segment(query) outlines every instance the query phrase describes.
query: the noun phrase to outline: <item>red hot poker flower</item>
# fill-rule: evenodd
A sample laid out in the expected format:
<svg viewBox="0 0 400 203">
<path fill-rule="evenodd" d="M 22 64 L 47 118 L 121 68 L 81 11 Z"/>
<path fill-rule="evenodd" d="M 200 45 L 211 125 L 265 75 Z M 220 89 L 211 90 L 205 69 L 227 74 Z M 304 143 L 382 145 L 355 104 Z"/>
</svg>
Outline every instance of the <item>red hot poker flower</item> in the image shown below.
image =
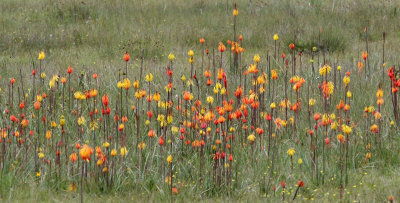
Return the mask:
<svg viewBox="0 0 400 203">
<path fill-rule="evenodd" d="M 127 62 L 130 60 L 130 56 L 128 52 L 126 52 L 123 57 L 123 59 Z"/>
</svg>

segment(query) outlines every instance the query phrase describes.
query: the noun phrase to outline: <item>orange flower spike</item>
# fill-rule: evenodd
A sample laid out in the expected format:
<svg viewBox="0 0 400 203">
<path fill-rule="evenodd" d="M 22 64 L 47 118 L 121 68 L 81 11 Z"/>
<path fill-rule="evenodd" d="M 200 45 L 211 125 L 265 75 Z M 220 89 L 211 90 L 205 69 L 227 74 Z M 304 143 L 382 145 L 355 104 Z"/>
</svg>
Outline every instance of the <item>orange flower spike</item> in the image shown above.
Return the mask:
<svg viewBox="0 0 400 203">
<path fill-rule="evenodd" d="M 185 90 L 183 97 L 183 99 L 187 101 L 192 99 L 193 97 L 191 93 L 186 91 Z"/>
<path fill-rule="evenodd" d="M 336 106 L 338 110 L 339 110 L 343 109 L 344 105 L 344 103 L 341 99 L 339 103 L 337 106 Z"/>
<path fill-rule="evenodd" d="M 64 77 L 61 78 L 61 83 L 64 84 L 66 83 L 67 79 Z"/>
<path fill-rule="evenodd" d="M 102 150 L 101 150 L 100 146 L 96 146 L 95 150 L 96 148 L 96 152 L 98 155 L 102 154 Z"/>
<path fill-rule="evenodd" d="M 68 74 L 71 74 L 73 71 L 74 70 L 70 67 L 72 66 L 68 66 L 67 71 Z"/>
<path fill-rule="evenodd" d="M 148 137 L 154 138 L 156 136 L 154 130 L 150 129 L 148 133 Z"/>
<path fill-rule="evenodd" d="M 365 62 L 368 56 L 367 50 L 366 52 L 365 50 L 362 54 L 362 57 Z"/>
<path fill-rule="evenodd" d="M 294 42 L 293 44 L 292 42 L 289 46 L 291 50 L 294 50 L 295 48 Z"/>
<path fill-rule="evenodd" d="M 123 58 L 127 63 L 130 59 L 130 56 L 128 52 L 126 50 L 126 52 L 123 57 Z"/>
<path fill-rule="evenodd" d="M 109 99 L 107 94 L 104 94 L 102 98 L 102 101 L 105 107 L 106 106 L 107 108 L 109 101 Z"/>
<path fill-rule="evenodd" d="M 75 163 L 73 162 L 77 161 L 77 155 L 74 151 L 72 154 L 70 154 L 69 158 L 72 163 Z"/>
<path fill-rule="evenodd" d="M 161 138 L 160 136 L 158 141 L 160 146 L 163 146 L 164 144 L 164 139 L 161 135 Z"/>
<path fill-rule="evenodd" d="M 314 116 L 315 121 L 317 121 L 321 118 L 321 114 L 317 113 L 315 113 Z"/>
<path fill-rule="evenodd" d="M 238 98 L 240 98 L 241 97 L 243 93 L 243 89 L 239 86 L 238 87 L 234 93 L 234 95 Z"/>
<path fill-rule="evenodd" d="M 34 104 L 34 108 L 37 110 L 39 110 L 39 109 L 41 105 L 39 101 L 36 101 Z"/>
<path fill-rule="evenodd" d="M 358 61 L 357 66 L 360 71 L 363 69 L 364 65 L 361 61 Z"/>
<path fill-rule="evenodd" d="M 256 129 L 257 134 L 261 135 L 261 133 L 262 135 L 264 131 L 262 130 L 264 129 L 259 128 Z"/>
<path fill-rule="evenodd" d="M 210 70 L 206 70 L 204 73 L 204 75 L 206 78 L 210 78 L 211 76 L 211 71 Z"/>
<path fill-rule="evenodd" d="M 90 159 L 90 157 L 93 153 L 93 149 L 89 147 L 89 146 L 85 144 L 80 150 L 79 153 L 80 156 L 83 161 L 89 161 Z"/>
<path fill-rule="evenodd" d="M 206 86 L 210 86 L 212 83 L 211 79 L 208 79 L 206 84 L 208 85 Z"/>
<path fill-rule="evenodd" d="M 226 48 L 222 42 L 219 42 L 219 47 L 218 48 L 220 52 L 224 52 L 226 49 Z"/>
</svg>

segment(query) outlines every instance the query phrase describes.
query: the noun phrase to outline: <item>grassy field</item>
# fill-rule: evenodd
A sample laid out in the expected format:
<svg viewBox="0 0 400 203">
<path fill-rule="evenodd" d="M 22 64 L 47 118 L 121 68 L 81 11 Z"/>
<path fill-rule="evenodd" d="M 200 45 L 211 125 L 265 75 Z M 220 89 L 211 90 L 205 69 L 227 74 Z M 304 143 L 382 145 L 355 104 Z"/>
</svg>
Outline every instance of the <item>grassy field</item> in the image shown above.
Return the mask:
<svg viewBox="0 0 400 203">
<path fill-rule="evenodd" d="M 397 72 L 400 37 L 400 2 L 388 0 L 225 0 L 218 1 L 206 0 L 136 0 L 83 1 L 69 0 L 2 0 L 0 6 L 0 109 L 2 109 L 0 155 L 0 199 L 7 202 L 79 202 L 81 185 L 85 202 L 164 202 L 168 201 L 185 202 L 203 201 L 208 202 L 278 202 L 285 194 L 285 201 L 292 201 L 300 180 L 305 182 L 297 194 L 296 201 L 335 202 L 385 202 L 392 195 L 396 202 L 400 195 L 399 130 L 400 118 L 395 118 L 399 93 L 390 93 L 399 77 Z M 227 41 L 234 41 L 232 9 L 237 2 L 239 14 L 236 22 L 237 36 L 242 34 L 239 69 L 243 72 L 256 64 L 261 72 L 247 75 L 234 73 L 235 55 Z M 213 69 L 222 69 L 226 74 L 228 95 L 214 94 L 216 73 Z M 247 122 L 236 117 L 229 121 L 230 112 L 219 113 L 218 108 L 229 109 L 223 102 L 233 99 L 233 112 L 248 110 Z M 84 161 L 75 143 L 87 144 L 95 151 L 90 162 Z M 164 91 L 169 82 L 165 67 L 173 64 L 173 95 Z M 97 99 L 73 99 L 78 91 L 83 92 L 96 89 Z M 285 119 L 285 109 L 280 106 L 285 99 L 302 107 L 296 112 L 288 108 L 289 116 Z M 325 101 L 322 82 L 335 81 L 333 93 Z M 227 119 L 216 126 L 212 120 L 200 118 L 206 115 L 201 109 Z M 104 93 L 110 97 L 111 115 L 102 114 L 101 109 L 107 107 L 102 100 Z M 296 74 L 305 80 L 296 92 L 292 87 L 299 81 L 288 83 Z M 317 151 L 310 148 L 310 129 L 317 135 Z M 143 90 L 154 96 L 152 102 L 146 102 L 146 97 L 139 98 L 134 94 Z M 253 101 L 239 105 L 244 96 L 259 101 L 260 108 L 252 108 Z M 212 85 L 208 87 L 203 73 L 209 67 L 212 73 Z M 206 140 L 204 151 L 184 142 L 188 140 L 192 143 Z M 377 105 L 377 92 L 380 84 L 382 88 L 384 105 Z M 342 100 L 351 107 L 349 111 L 338 110 L 336 106 Z M 116 84 L 125 78 L 130 79 L 128 91 Z M 326 77 L 321 73 L 325 58 L 331 69 Z M 171 195 L 170 166 L 173 171 L 173 185 L 179 192 Z M 390 80 L 386 70 L 392 66 L 396 66 L 394 79 Z M 170 100 L 174 101 L 170 114 L 161 106 Z M 241 99 L 234 96 L 238 86 L 245 88 Z M 343 81 L 346 71 L 352 80 L 347 89 Z M 227 149 L 222 131 L 232 137 Z M 383 32 L 385 32 L 385 66 L 383 71 Z M 161 92 L 161 104 L 154 101 L 155 92 Z M 342 124 L 348 125 L 353 130 L 348 135 L 344 132 Z M 226 159 L 213 159 L 217 153 L 226 153 Z M 365 61 L 361 56 L 365 50 L 368 38 L 368 56 Z M 278 77 L 277 81 L 271 78 L 270 70 L 276 70 Z M 220 54 L 219 42 L 225 43 L 226 51 Z M 194 50 L 194 64 L 190 63 L 189 50 Z M 281 129 L 277 123 L 278 118 L 288 123 Z M 72 164 L 70 155 L 77 152 L 78 160 Z M 186 91 L 195 98 L 182 101 Z M 130 53 L 129 63 L 123 60 L 124 52 Z M 39 51 L 46 53 L 44 60 L 38 60 Z M 138 143 L 146 143 L 144 150 L 137 150 Z M 315 168 L 315 160 L 310 155 L 316 156 L 321 168 Z M 286 53 L 287 69 L 281 57 L 281 53 Z M 199 82 L 190 74 L 193 66 Z M 150 73 L 155 76 L 151 82 L 145 80 Z M 321 114 L 321 120 L 314 121 L 316 112 Z M 325 119 L 331 120 L 326 128 L 321 121 Z M 67 66 L 73 67 L 73 73 L 67 74 Z M 160 125 L 172 115 L 173 121 Z M 172 63 L 168 58 L 171 53 L 176 57 Z M 376 133 L 370 128 L 375 124 L 379 128 Z M 155 137 L 148 136 L 152 128 L 156 133 Z M 270 156 L 268 148 L 271 144 L 274 155 Z M 134 87 L 135 80 L 140 80 L 140 87 Z M 264 116 L 273 114 L 271 123 Z M 348 144 L 338 139 L 341 133 Z M 296 53 L 296 64 L 293 63 L 292 53 Z M 264 129 L 262 134 L 257 134 L 256 128 Z M 311 99 L 315 99 L 315 104 L 308 108 Z M 28 118 L 27 127 L 20 121 Z M 287 150 L 294 148 L 295 152 L 292 156 Z M 118 152 L 116 156 L 110 154 L 114 148 Z M 279 40 L 273 40 L 274 33 L 279 35 Z M 203 54 L 206 48 L 209 52 L 209 58 Z M 46 76 L 41 79 L 39 67 Z M 291 51 L 290 44 L 295 42 L 295 49 Z M 34 78 L 31 73 L 33 69 L 38 72 Z M 255 141 L 248 137 L 252 134 L 256 135 Z M 206 39 L 204 45 L 199 42 L 200 38 Z M 155 114 L 149 119 L 148 110 Z M 287 185 L 284 190 L 281 184 L 283 180 Z M 17 121 L 12 121 L 11 116 L 15 114 Z M 169 155 L 173 157 L 172 161 L 166 162 Z M 27 107 L 17 108 L 22 102 Z M 37 96 L 47 94 L 39 101 Z M 192 126 L 187 124 L 190 120 L 196 124 Z M 233 155 L 233 161 L 228 161 L 229 155 Z M 181 110 L 189 107 L 188 114 Z M 61 116 L 66 118 L 61 126 Z M 36 101 L 41 105 L 35 110 Z M 225 173 L 215 176 L 216 171 Z M 223 77 L 218 83 L 224 85 Z M 292 64 L 298 73 L 293 73 Z M 202 135 L 209 126 L 210 131 Z M 80 170 L 86 162 L 87 168 Z"/>
</svg>

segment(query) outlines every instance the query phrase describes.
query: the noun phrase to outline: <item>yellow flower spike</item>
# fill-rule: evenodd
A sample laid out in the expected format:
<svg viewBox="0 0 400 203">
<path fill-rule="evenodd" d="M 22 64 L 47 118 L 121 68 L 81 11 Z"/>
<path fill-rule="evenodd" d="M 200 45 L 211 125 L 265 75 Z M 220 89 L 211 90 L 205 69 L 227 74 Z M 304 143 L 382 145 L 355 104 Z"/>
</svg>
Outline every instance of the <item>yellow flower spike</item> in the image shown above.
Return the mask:
<svg viewBox="0 0 400 203">
<path fill-rule="evenodd" d="M 238 16 L 238 9 L 235 7 L 233 10 L 233 16 Z"/>
<path fill-rule="evenodd" d="M 217 82 L 215 85 L 215 86 L 217 89 L 221 89 L 222 87 L 221 83 Z"/>
<path fill-rule="evenodd" d="M 56 75 L 54 75 L 49 82 L 49 86 L 50 88 L 54 88 L 56 82 L 58 82 L 58 76 Z"/>
<path fill-rule="evenodd" d="M 343 123 L 342 128 L 343 133 L 345 133 L 347 135 L 351 133 L 352 132 L 352 128 L 351 127 L 344 124 Z"/>
<path fill-rule="evenodd" d="M 208 96 L 207 98 L 207 102 L 210 104 L 212 104 L 214 102 L 214 98 L 212 96 Z"/>
<path fill-rule="evenodd" d="M 341 70 L 341 66 L 337 66 L 337 70 L 340 71 Z"/>
<path fill-rule="evenodd" d="M 289 148 L 287 152 L 287 153 L 289 156 L 293 156 L 295 154 L 295 150 L 293 148 Z"/>
<path fill-rule="evenodd" d="M 310 99 L 309 100 L 309 106 L 314 106 L 314 105 L 316 101 L 316 100 L 312 98 Z"/>
<path fill-rule="evenodd" d="M 41 153 L 38 153 L 39 160 L 40 159 L 44 158 L 44 153 L 40 152 Z"/>
<path fill-rule="evenodd" d="M 270 107 L 271 109 L 275 109 L 276 107 L 276 105 L 274 101 L 273 103 L 271 103 Z"/>
<path fill-rule="evenodd" d="M 124 85 L 122 81 L 118 81 L 117 83 L 117 87 L 120 89 L 124 87 Z"/>
<path fill-rule="evenodd" d="M 139 81 L 137 80 L 135 80 L 133 84 L 133 87 L 136 89 L 140 88 L 139 87 Z"/>
<path fill-rule="evenodd" d="M 258 76 L 257 81 L 258 84 L 264 84 L 265 82 L 265 77 L 263 75 L 259 75 L 261 76 Z"/>
<path fill-rule="evenodd" d="M 42 50 L 40 53 L 39 51 L 38 60 L 44 60 L 45 58 L 45 54 Z"/>
<path fill-rule="evenodd" d="M 315 47 L 312 47 L 312 51 L 315 52 L 317 51 L 317 47 L 313 46 Z"/>
<path fill-rule="evenodd" d="M 347 91 L 346 95 L 349 99 L 350 98 L 352 97 L 352 93 L 349 91 Z"/>
<path fill-rule="evenodd" d="M 153 76 L 152 73 L 150 73 L 146 75 L 146 80 L 147 82 L 151 82 L 153 80 Z"/>
<path fill-rule="evenodd" d="M 294 124 L 294 120 L 293 116 L 289 118 L 290 124 Z"/>
<path fill-rule="evenodd" d="M 222 89 L 221 87 L 220 93 L 221 95 L 225 95 L 226 94 L 226 90 L 224 86 Z"/>
<path fill-rule="evenodd" d="M 175 58 L 174 54 L 170 53 L 168 56 L 168 59 L 171 61 L 173 61 Z"/>
<path fill-rule="evenodd" d="M 247 138 L 250 142 L 254 142 L 256 138 L 254 134 L 250 134 Z"/>
<path fill-rule="evenodd" d="M 255 54 L 253 58 L 253 60 L 255 63 L 259 63 L 260 62 L 260 58 L 259 54 Z"/>
<path fill-rule="evenodd" d="M 127 78 L 126 77 L 123 81 L 123 88 L 125 88 L 127 90 L 130 88 L 131 84 L 130 80 Z"/>
<path fill-rule="evenodd" d="M 108 148 L 110 145 L 110 143 L 106 141 L 106 142 L 103 143 L 103 147 Z"/>
<path fill-rule="evenodd" d="M 344 84 L 345 84 L 347 87 L 350 81 L 350 77 L 349 76 L 345 76 L 343 79 Z"/>
<path fill-rule="evenodd" d="M 217 148 L 217 146 L 216 145 L 212 145 L 212 149 L 215 151 Z"/>
<path fill-rule="evenodd" d="M 300 157 L 298 160 L 298 164 L 300 165 L 303 164 L 303 161 Z"/>
<path fill-rule="evenodd" d="M 125 157 L 127 153 L 127 151 L 126 147 L 122 147 L 120 150 L 120 153 L 122 157 Z"/>
<path fill-rule="evenodd" d="M 142 142 L 138 144 L 138 148 L 141 150 L 145 149 L 146 145 L 146 143 L 144 142 Z"/>
<path fill-rule="evenodd" d="M 46 76 L 46 75 L 43 71 L 43 73 L 41 73 L 41 77 L 43 80 Z"/>
<path fill-rule="evenodd" d="M 170 92 L 172 88 L 171 89 L 168 85 L 166 87 L 165 85 L 165 90 L 168 94 Z"/>
<path fill-rule="evenodd" d="M 160 99 L 160 93 L 156 92 L 155 94 L 154 92 L 153 98 L 157 103 Z"/>
<path fill-rule="evenodd" d="M 136 99 L 140 99 L 141 97 L 140 91 L 136 91 L 134 95 L 135 95 Z"/>
<path fill-rule="evenodd" d="M 370 113 L 374 113 L 372 112 L 376 109 L 372 106 L 369 106 L 368 108 L 368 112 Z"/>
<path fill-rule="evenodd" d="M 51 136 L 51 132 L 49 129 L 46 133 L 46 139 L 50 140 Z"/>
<path fill-rule="evenodd" d="M 381 88 L 379 88 L 376 94 L 376 97 L 379 98 L 383 97 L 383 92 Z"/>
<path fill-rule="evenodd" d="M 171 164 L 173 159 L 172 155 L 169 155 L 167 158 L 167 163 L 170 164 Z"/>
<path fill-rule="evenodd" d="M 84 95 L 82 92 L 78 91 L 74 93 L 74 98 L 78 100 L 80 100 Z"/>
<path fill-rule="evenodd" d="M 82 116 L 78 118 L 77 121 L 78 125 L 81 126 L 85 124 L 85 118 Z"/>
<path fill-rule="evenodd" d="M 276 42 L 279 38 L 278 34 L 274 34 L 273 38 Z"/>
<path fill-rule="evenodd" d="M 111 154 L 111 156 L 116 156 L 117 154 L 117 153 L 116 149 L 112 149 Z"/>
<path fill-rule="evenodd" d="M 175 126 L 173 126 L 172 125 L 171 130 L 173 134 L 177 134 L 179 130 L 179 128 Z"/>
<path fill-rule="evenodd" d="M 186 80 L 186 78 L 183 74 L 181 77 L 182 82 L 185 82 Z"/>
<path fill-rule="evenodd" d="M 60 126 L 64 126 L 66 121 L 64 116 L 61 116 L 60 121 Z"/>
<path fill-rule="evenodd" d="M 321 76 L 326 76 L 326 74 L 331 72 L 331 67 L 329 65 L 325 65 L 319 69 L 319 72 Z"/>
<path fill-rule="evenodd" d="M 218 94 L 219 90 L 217 87 L 214 87 L 213 90 L 214 94 Z"/>
<path fill-rule="evenodd" d="M 193 86 L 193 80 L 189 79 L 187 82 L 187 84 L 186 84 L 188 87 Z"/>
<path fill-rule="evenodd" d="M 168 114 L 167 119 L 168 124 L 171 124 L 173 122 L 173 118 L 170 114 L 169 116 Z"/>
<path fill-rule="evenodd" d="M 337 128 L 337 122 L 333 122 L 331 125 L 331 129 L 334 130 L 338 129 Z"/>
<path fill-rule="evenodd" d="M 189 50 L 188 53 L 189 56 L 192 57 L 193 57 L 194 53 L 193 50 Z"/>
</svg>

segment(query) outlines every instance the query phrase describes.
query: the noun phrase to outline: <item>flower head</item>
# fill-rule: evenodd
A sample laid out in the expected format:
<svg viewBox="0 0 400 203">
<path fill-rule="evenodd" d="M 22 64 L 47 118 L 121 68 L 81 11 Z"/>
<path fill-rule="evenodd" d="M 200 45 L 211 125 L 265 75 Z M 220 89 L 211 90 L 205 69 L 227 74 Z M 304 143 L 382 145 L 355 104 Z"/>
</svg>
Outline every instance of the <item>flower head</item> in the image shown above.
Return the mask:
<svg viewBox="0 0 400 203">
<path fill-rule="evenodd" d="M 169 155 L 167 158 L 167 163 L 170 164 L 171 164 L 173 159 L 172 155 Z"/>
<path fill-rule="evenodd" d="M 42 60 L 45 59 L 45 54 L 43 51 L 39 52 L 38 59 L 38 60 Z"/>
<path fill-rule="evenodd" d="M 289 156 L 293 156 L 295 154 L 295 150 L 293 148 L 289 148 L 287 152 Z"/>
<path fill-rule="evenodd" d="M 130 60 L 130 56 L 128 52 L 126 52 L 123 57 L 123 59 L 127 62 Z"/>
<path fill-rule="evenodd" d="M 175 58 L 174 54 L 170 53 L 168 56 L 168 59 L 171 61 L 173 61 Z"/>
</svg>

